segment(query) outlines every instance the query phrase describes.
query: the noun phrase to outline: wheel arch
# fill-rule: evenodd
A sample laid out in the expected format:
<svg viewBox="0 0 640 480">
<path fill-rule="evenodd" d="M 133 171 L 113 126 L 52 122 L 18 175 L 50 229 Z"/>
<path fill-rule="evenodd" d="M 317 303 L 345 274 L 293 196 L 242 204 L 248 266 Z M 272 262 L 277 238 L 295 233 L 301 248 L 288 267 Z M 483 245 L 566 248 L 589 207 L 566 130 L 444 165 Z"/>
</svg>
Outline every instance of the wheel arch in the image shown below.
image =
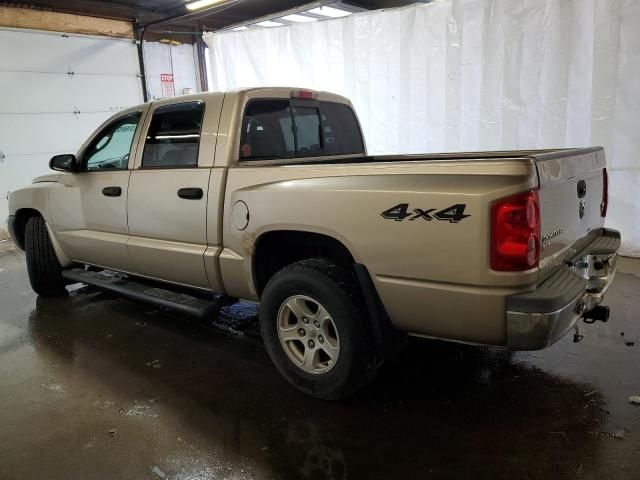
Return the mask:
<svg viewBox="0 0 640 480">
<path fill-rule="evenodd" d="M 21 250 L 25 250 L 25 231 L 26 225 L 29 219 L 35 216 L 39 216 L 43 218 L 45 216 L 37 209 L 24 207 L 26 208 L 20 208 L 15 212 L 13 229 L 15 236 L 15 240 L 17 245 Z"/>
<path fill-rule="evenodd" d="M 273 274 L 285 266 L 307 258 L 328 258 L 352 270 L 356 257 L 344 242 L 334 236 L 323 233 L 304 230 L 296 230 L 278 229 L 263 232 L 256 238 L 252 259 L 253 278 L 256 294 L 260 297 L 266 284 Z"/>
<path fill-rule="evenodd" d="M 344 242 L 333 236 L 322 233 L 297 230 L 273 230 L 261 234 L 256 240 L 252 266 L 256 292 L 260 298 L 269 279 L 279 270 L 287 265 L 309 258 L 327 258 L 353 272 L 358 283 L 368 320 L 378 352 L 383 356 L 398 349 L 406 341 L 406 335 L 394 328 L 379 295 L 370 273 L 365 265 L 361 263 Z"/>
<path fill-rule="evenodd" d="M 25 231 L 27 223 L 32 217 L 40 217 L 44 220 L 54 252 L 60 264 L 65 268 L 70 266 L 73 262 L 69 256 L 64 251 L 50 225 L 47 218 L 39 209 L 28 207 L 27 207 L 17 209 L 14 215 L 14 220 L 13 229 L 17 246 L 22 250 L 25 250 Z"/>
</svg>

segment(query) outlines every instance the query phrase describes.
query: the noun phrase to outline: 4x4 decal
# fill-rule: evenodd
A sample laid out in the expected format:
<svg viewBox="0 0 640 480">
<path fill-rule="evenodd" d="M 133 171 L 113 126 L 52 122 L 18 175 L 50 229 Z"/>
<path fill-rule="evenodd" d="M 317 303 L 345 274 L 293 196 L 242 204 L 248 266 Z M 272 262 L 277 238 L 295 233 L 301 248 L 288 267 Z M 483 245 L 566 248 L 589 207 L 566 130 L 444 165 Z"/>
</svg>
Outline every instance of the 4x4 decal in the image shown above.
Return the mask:
<svg viewBox="0 0 640 480">
<path fill-rule="evenodd" d="M 471 215 L 464 215 L 466 204 L 456 204 L 438 211 L 434 208 L 428 209 L 415 208 L 409 211 L 409 203 L 401 203 L 390 208 L 384 211 L 380 214 L 383 218 L 398 221 L 402 221 L 408 218 L 409 222 L 419 219 L 430 221 L 434 219 L 442 221 L 447 221 L 451 223 L 457 223 Z"/>
</svg>

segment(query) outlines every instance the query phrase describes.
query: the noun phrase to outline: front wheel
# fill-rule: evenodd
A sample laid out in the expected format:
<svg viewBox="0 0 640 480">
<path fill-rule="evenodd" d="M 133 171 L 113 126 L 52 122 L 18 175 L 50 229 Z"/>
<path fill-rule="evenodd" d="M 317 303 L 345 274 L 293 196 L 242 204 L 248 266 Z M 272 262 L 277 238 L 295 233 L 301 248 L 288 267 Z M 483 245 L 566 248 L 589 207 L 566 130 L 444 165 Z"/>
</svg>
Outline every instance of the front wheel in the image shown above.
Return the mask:
<svg viewBox="0 0 640 480">
<path fill-rule="evenodd" d="M 62 276 L 62 268 L 57 258 L 43 218 L 39 216 L 35 216 L 30 218 L 27 222 L 25 230 L 25 249 L 28 275 L 33 290 L 38 294 L 42 296 L 61 296 L 66 294 L 65 282 Z"/>
<path fill-rule="evenodd" d="M 285 267 L 274 275 L 266 286 L 261 300 L 260 321 L 262 336 L 269 356 L 282 375 L 296 388 L 314 397 L 331 400 L 346 397 L 365 385 L 373 376 L 376 369 L 373 342 L 365 321 L 361 298 L 355 276 L 346 269 L 328 260 L 310 258 Z"/>
</svg>

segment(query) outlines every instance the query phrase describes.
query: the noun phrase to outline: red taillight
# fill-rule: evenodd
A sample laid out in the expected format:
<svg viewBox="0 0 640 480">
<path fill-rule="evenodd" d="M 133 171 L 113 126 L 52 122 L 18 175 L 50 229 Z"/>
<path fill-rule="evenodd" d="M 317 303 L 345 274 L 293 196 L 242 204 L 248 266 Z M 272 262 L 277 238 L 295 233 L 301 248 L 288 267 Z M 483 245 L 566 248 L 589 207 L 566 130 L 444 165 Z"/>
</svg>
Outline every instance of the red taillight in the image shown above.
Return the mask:
<svg viewBox="0 0 640 480">
<path fill-rule="evenodd" d="M 607 169 L 603 167 L 603 186 L 602 201 L 600 207 L 601 217 L 606 217 L 608 206 L 608 176 Z"/>
<path fill-rule="evenodd" d="M 292 90 L 290 93 L 291 98 L 303 99 L 316 100 L 317 98 L 317 93 L 313 91 L 309 90 Z"/>
<path fill-rule="evenodd" d="M 497 200 L 493 203 L 491 211 L 491 239 L 490 262 L 492 269 L 498 271 L 521 271 L 530 269 L 538 266 L 540 255 L 540 219 L 539 196 L 537 190 L 533 190 Z"/>
</svg>

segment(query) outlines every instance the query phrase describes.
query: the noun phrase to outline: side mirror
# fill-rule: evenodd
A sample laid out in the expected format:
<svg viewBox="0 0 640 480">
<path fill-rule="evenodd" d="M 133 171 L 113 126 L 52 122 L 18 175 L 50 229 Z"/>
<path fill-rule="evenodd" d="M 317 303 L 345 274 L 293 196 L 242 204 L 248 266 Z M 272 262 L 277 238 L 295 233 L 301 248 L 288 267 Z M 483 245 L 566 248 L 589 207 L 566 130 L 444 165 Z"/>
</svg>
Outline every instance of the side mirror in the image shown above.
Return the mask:
<svg viewBox="0 0 640 480">
<path fill-rule="evenodd" d="M 49 163 L 49 167 L 53 170 L 67 172 L 72 172 L 72 173 L 76 171 L 77 163 L 75 155 L 71 154 L 63 154 L 61 155 L 57 155 L 52 157 Z"/>
</svg>

